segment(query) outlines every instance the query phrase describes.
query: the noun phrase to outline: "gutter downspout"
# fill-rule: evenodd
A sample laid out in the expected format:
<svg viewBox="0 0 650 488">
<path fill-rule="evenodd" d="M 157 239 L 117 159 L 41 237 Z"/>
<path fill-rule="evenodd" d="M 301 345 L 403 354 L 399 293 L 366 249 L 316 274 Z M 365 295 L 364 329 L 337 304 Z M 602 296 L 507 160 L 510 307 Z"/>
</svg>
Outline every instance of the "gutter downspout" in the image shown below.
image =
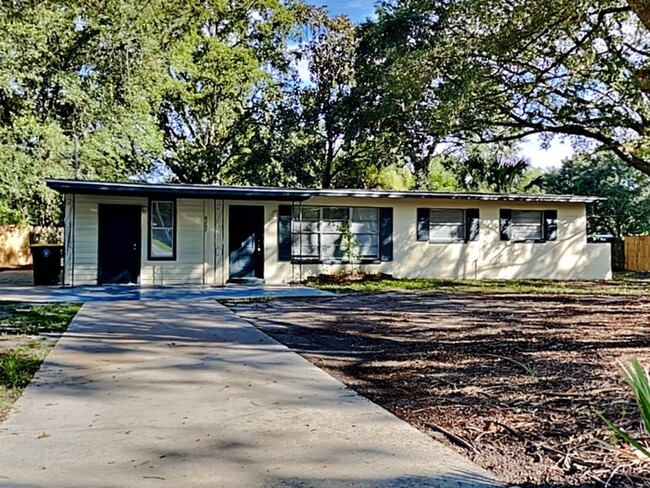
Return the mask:
<svg viewBox="0 0 650 488">
<path fill-rule="evenodd" d="M 212 202 L 213 210 L 213 259 L 212 282 L 212 286 L 216 286 L 217 282 L 217 272 L 216 268 L 217 262 L 217 251 L 216 242 L 218 229 L 217 228 L 217 219 L 216 210 L 217 200 L 213 198 Z"/>
<path fill-rule="evenodd" d="M 302 285 L 303 281 L 303 250 L 302 248 L 303 244 L 302 233 L 303 223 L 302 204 L 302 200 L 299 203 L 299 217 L 300 215 L 299 224 L 299 252 L 300 256 L 299 261 L 299 279 L 298 286 Z"/>
<path fill-rule="evenodd" d="M 222 233 L 221 242 L 221 286 L 225 286 L 226 283 L 225 278 L 225 199 L 222 199 L 221 204 L 221 235 Z"/>
<path fill-rule="evenodd" d="M 206 282 L 206 241 L 208 238 L 208 219 L 206 213 L 206 203 L 205 199 L 202 200 L 203 212 L 203 221 L 202 256 L 202 284 L 205 288 Z"/>
<path fill-rule="evenodd" d="M 71 246 L 71 267 L 70 286 L 74 288 L 75 280 L 75 251 L 76 229 L 76 193 L 72 193 L 72 216 L 71 239 L 70 238 Z"/>
</svg>

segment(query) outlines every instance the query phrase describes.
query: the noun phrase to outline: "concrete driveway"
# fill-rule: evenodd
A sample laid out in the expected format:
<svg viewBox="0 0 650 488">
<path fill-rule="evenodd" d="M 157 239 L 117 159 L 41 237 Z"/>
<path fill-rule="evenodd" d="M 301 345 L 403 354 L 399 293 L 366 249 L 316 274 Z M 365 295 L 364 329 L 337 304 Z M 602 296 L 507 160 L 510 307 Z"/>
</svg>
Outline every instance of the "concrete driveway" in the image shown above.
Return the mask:
<svg viewBox="0 0 650 488">
<path fill-rule="evenodd" d="M 395 486 L 481 487 L 498 485 L 485 471 L 352 391 L 215 302 L 205 301 L 147 301 L 95 302 L 85 304 L 7 420 L 0 425 L 0 487 L 102 487 L 117 486 L 222 487 Z"/>
</svg>

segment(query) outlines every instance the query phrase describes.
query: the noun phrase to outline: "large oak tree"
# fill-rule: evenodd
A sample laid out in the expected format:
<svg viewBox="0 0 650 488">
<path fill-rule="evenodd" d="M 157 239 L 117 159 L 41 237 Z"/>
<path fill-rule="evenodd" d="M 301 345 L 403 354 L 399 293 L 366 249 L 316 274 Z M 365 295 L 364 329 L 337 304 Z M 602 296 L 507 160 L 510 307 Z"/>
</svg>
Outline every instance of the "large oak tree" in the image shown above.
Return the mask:
<svg viewBox="0 0 650 488">
<path fill-rule="evenodd" d="M 417 98 L 419 110 L 427 109 L 431 116 L 419 121 L 428 125 L 430 135 L 437 137 L 443 133 L 446 139 L 487 143 L 517 140 L 533 135 L 540 135 L 546 143 L 553 137 L 569 138 L 576 148 L 594 151 L 611 151 L 631 166 L 650 174 L 650 104 L 638 76 L 650 62 L 650 35 L 626 2 L 611 0 L 550 0 L 543 2 L 531 0 L 496 0 L 489 2 L 470 0 L 427 2 L 405 0 L 386 4 L 380 10 L 378 25 L 400 22 L 407 11 L 410 17 L 409 33 L 383 51 L 390 53 L 402 49 L 403 53 L 393 70 L 407 69 L 417 62 L 419 78 L 425 73 L 428 81 L 409 94 L 410 99 Z M 423 29 L 422 25 L 434 25 L 433 29 Z M 642 19 L 644 10 L 637 10 Z"/>
<path fill-rule="evenodd" d="M 0 169 L 0 207 L 11 207 L 13 214 L 45 225 L 57 217 L 57 197 L 45 188 L 44 179 L 48 177 L 73 177 L 74 171 L 75 138 L 77 143 L 78 174 L 84 178 L 121 179 L 148 170 L 154 158 L 160 154 L 161 144 L 152 110 L 151 97 L 160 72 L 158 43 L 155 38 L 158 27 L 157 18 L 166 12 L 161 2 L 153 1 L 143 4 L 134 0 L 107 2 L 54 0 L 45 2 L 17 1 L 0 3 Z"/>
<path fill-rule="evenodd" d="M 275 74 L 286 69 L 286 41 L 294 24 L 293 13 L 278 0 L 237 1 L 214 0 L 209 2 L 179 2 L 186 6 L 179 10 L 178 27 L 165 55 L 167 75 L 162 85 L 162 102 L 159 109 L 159 119 L 164 138 L 164 162 L 172 171 L 177 180 L 186 183 L 224 183 L 229 168 L 250 152 L 251 141 L 255 134 L 257 114 L 266 91 L 273 89 Z"/>
</svg>

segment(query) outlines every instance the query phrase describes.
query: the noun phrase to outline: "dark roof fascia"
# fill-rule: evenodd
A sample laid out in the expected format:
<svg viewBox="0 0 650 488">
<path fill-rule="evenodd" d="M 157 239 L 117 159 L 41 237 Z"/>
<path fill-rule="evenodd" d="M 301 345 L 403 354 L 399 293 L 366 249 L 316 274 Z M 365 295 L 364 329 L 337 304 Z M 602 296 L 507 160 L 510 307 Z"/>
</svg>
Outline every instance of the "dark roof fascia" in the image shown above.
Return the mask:
<svg viewBox="0 0 650 488">
<path fill-rule="evenodd" d="M 431 192 L 426 192 L 416 191 L 406 192 L 371 190 L 316 190 L 318 193 L 313 197 L 343 197 L 368 198 L 424 199 L 470 200 L 489 201 L 537 202 L 562 203 L 593 203 L 599 201 L 605 201 L 606 198 L 598 197 L 566 195 L 544 194 L 507 194 L 473 193 Z"/>
<path fill-rule="evenodd" d="M 262 200 L 302 202 L 314 197 L 409 199 L 431 199 L 521 202 L 554 203 L 581 203 L 586 204 L 605 200 L 605 198 L 584 196 L 540 194 L 509 194 L 430 192 L 413 191 L 409 192 L 374 190 L 358 190 L 336 189 L 332 190 L 266 187 L 233 187 L 205 185 L 124 183 L 104 182 L 80 180 L 62 180 L 48 179 L 47 186 L 62 193 L 97 195 L 137 196 L 141 197 L 212 198 L 238 200 Z"/>
<path fill-rule="evenodd" d="M 48 187 L 64 194 L 100 195 L 160 198 L 166 197 L 183 198 L 210 198 L 236 200 L 257 200 L 290 201 L 300 202 L 311 198 L 310 194 L 289 189 L 277 188 L 235 187 L 223 187 L 207 185 L 168 185 L 102 182 L 73 180 L 56 180 L 50 179 L 46 181 Z"/>
</svg>

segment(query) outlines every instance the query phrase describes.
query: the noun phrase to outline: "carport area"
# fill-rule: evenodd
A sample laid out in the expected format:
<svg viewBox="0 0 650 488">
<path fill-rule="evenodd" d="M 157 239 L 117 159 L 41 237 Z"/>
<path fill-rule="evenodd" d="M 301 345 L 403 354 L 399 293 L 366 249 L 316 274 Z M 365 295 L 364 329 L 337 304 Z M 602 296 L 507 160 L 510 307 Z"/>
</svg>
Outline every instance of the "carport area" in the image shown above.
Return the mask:
<svg viewBox="0 0 650 488">
<path fill-rule="evenodd" d="M 499 485 L 484 470 L 362 397 L 211 299 L 201 300 L 159 299 L 99 300 L 86 302 L 6 421 L 0 425 L 0 485 L 22 487 L 193 486 L 396 486 L 478 487 Z"/>
</svg>

